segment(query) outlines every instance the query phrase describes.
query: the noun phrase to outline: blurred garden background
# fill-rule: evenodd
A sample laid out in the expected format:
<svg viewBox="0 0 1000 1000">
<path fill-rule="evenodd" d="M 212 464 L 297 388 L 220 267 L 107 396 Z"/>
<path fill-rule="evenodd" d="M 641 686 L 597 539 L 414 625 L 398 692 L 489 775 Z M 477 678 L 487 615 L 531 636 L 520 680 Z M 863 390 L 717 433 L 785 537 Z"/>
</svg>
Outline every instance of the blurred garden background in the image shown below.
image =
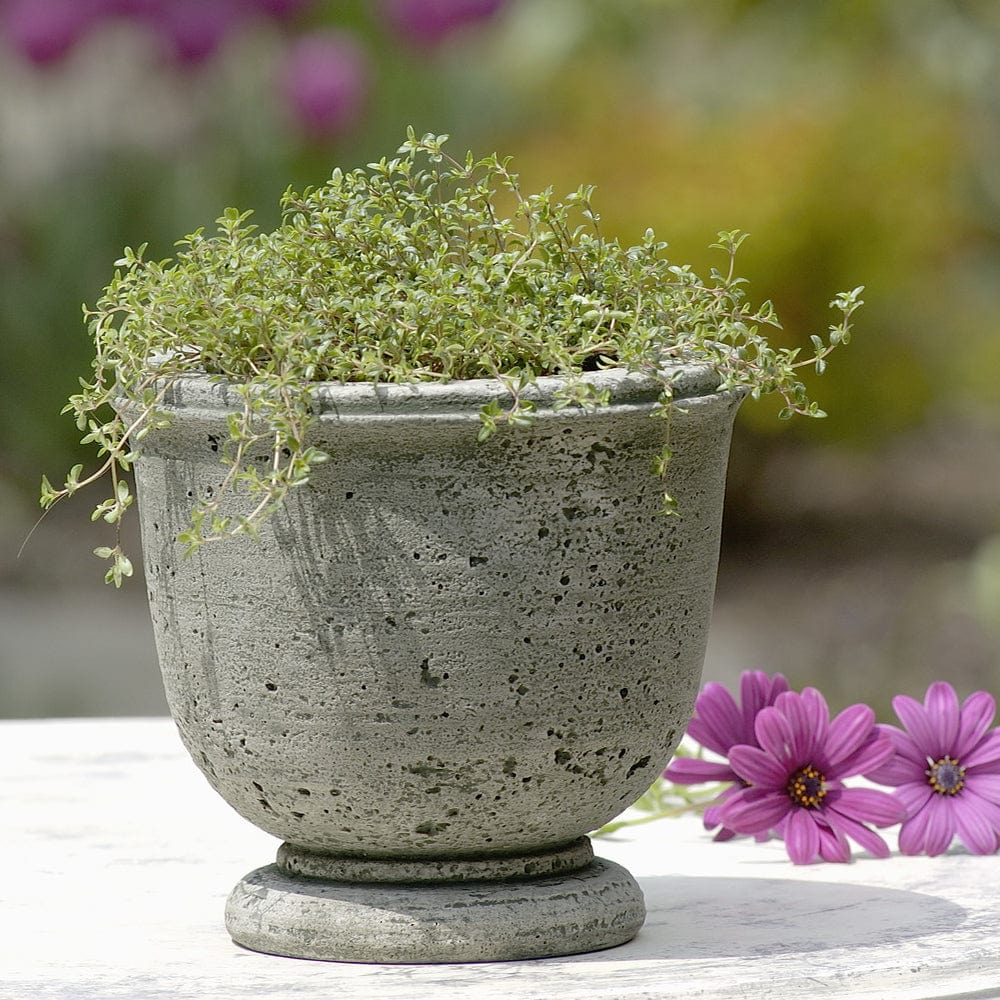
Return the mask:
<svg viewBox="0 0 1000 1000">
<path fill-rule="evenodd" d="M 866 699 L 888 720 L 888 699 L 898 691 L 920 696 L 932 678 L 1000 693 L 1000 3 L 988 0 L 245 0 L 0 0 L 0 717 L 165 713 L 141 579 L 115 593 L 91 550 L 107 543 L 106 526 L 90 524 L 87 498 L 56 507 L 18 553 L 38 516 L 37 484 L 88 458 L 61 407 L 91 360 L 80 304 L 97 300 L 124 245 L 150 244 L 150 256 L 169 257 L 174 239 L 212 222 L 227 205 L 254 210 L 259 225 L 274 225 L 281 191 L 323 182 L 334 166 L 353 167 L 396 149 L 407 127 L 452 135 L 452 149 L 510 153 L 528 191 L 552 184 L 560 195 L 593 182 L 605 232 L 632 243 L 651 225 L 679 260 L 708 271 L 717 230 L 739 228 L 752 234 L 740 253 L 753 298 L 774 300 L 790 345 L 826 329 L 833 292 L 866 285 L 854 340 L 812 388 L 829 419 L 777 422 L 771 403 L 745 404 L 736 429 L 716 611 L 705 676 L 729 681 L 743 668 L 784 671 L 794 685 L 818 684 L 835 707 Z"/>
</svg>

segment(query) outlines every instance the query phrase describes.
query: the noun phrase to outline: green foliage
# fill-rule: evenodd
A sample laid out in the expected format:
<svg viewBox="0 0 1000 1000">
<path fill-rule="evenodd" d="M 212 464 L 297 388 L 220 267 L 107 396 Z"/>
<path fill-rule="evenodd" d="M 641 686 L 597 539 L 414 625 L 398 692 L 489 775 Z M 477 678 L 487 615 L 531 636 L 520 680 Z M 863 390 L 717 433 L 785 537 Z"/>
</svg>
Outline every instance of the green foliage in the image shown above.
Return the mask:
<svg viewBox="0 0 1000 1000">
<path fill-rule="evenodd" d="M 144 247 L 126 249 L 104 294 L 85 314 L 96 351 L 92 377 L 65 407 L 102 460 L 89 476 L 77 465 L 59 490 L 43 482 L 43 508 L 101 478 L 110 477 L 112 494 L 93 514 L 116 526 L 133 500 L 124 479 L 144 436 L 167 422 L 161 403 L 174 378 L 200 372 L 233 383 L 244 404 L 230 419 L 221 487 L 193 510 L 191 527 L 179 537 L 189 552 L 208 541 L 254 532 L 293 487 L 305 484 L 325 453 L 307 443 L 312 416 L 311 387 L 318 382 L 414 382 L 494 377 L 506 384 L 510 402 L 482 409 L 481 441 L 503 426 L 528 427 L 534 414 L 522 391 L 541 375 L 568 376 L 559 405 L 593 407 L 607 402 L 581 376 L 592 367 L 624 367 L 662 381 L 661 413 L 670 415 L 671 366 L 695 361 L 715 367 L 721 388 L 743 388 L 755 397 L 773 392 L 783 400 L 782 416 L 821 414 L 798 376 L 803 366 L 822 372 L 830 352 L 850 337 L 852 313 L 861 305 L 860 288 L 838 295 L 831 304 L 840 316 L 825 338 L 814 335 L 810 352 L 770 346 L 761 328 L 780 326 L 770 303 L 752 307 L 733 263 L 746 234 L 724 231 L 715 245 L 727 262 L 703 281 L 689 266 L 671 263 L 651 229 L 635 247 L 604 237 L 588 186 L 558 201 L 550 189 L 526 196 L 506 158 L 454 159 L 444 151 L 445 136 L 417 137 L 412 128 L 397 155 L 347 173 L 337 168 L 325 186 L 281 198 L 282 222 L 266 233 L 249 223 L 250 212 L 227 209 L 212 236 L 199 230 L 181 240 L 174 260 L 146 260 Z M 235 521 L 220 514 L 220 503 L 235 490 L 258 501 L 249 514 Z M 118 585 L 132 570 L 117 546 L 99 550 L 114 562 L 108 578 Z M 272 458 L 265 469 L 247 461 L 263 447 Z M 666 474 L 668 451 L 653 462 L 658 475 Z M 114 408 L 129 403 L 130 423 Z"/>
</svg>

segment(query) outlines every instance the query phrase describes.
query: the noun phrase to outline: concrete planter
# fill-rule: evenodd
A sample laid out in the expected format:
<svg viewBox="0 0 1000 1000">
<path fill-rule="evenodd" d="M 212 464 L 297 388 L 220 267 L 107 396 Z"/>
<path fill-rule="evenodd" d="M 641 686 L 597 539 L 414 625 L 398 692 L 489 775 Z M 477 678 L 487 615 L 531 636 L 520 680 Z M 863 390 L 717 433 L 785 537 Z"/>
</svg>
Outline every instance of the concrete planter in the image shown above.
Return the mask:
<svg viewBox="0 0 1000 1000">
<path fill-rule="evenodd" d="M 225 917 L 234 940 L 253 949 L 292 956 L 366 962 L 438 962 L 517 959 L 612 947 L 633 937 L 645 917 L 641 892 L 625 869 L 594 857 L 585 834 L 616 816 L 643 792 L 666 764 L 686 726 L 699 683 L 714 589 L 729 438 L 740 395 L 715 392 L 710 372 L 691 367 L 680 381 L 671 426 L 671 488 L 682 516 L 658 516 L 662 485 L 650 472 L 650 459 L 661 449 L 667 423 L 649 417 L 658 393 L 655 383 L 619 371 L 588 375 L 612 390 L 612 405 L 590 413 L 551 406 L 558 379 L 541 379 L 537 390 L 538 420 L 529 431 L 502 430 L 482 445 L 476 442 L 479 407 L 505 390 L 493 380 L 408 386 L 324 385 L 317 390 L 320 423 L 315 436 L 332 457 L 267 525 L 260 539 L 209 545 L 185 560 L 173 537 L 186 526 L 192 498 L 216 488 L 223 474 L 218 455 L 234 394 L 201 378 L 179 381 L 167 402 L 175 423 L 147 438 L 136 470 L 149 600 L 168 701 L 185 745 L 214 788 L 244 817 L 284 842 L 275 864 L 248 874 L 232 892 Z"/>
</svg>

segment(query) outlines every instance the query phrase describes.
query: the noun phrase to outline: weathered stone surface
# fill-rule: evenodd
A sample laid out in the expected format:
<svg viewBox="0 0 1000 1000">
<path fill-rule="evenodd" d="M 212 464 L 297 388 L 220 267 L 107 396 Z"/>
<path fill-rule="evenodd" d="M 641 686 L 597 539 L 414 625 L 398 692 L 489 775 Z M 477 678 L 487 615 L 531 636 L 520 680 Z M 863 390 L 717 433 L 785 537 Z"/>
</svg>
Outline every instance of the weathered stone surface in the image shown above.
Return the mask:
<svg viewBox="0 0 1000 1000">
<path fill-rule="evenodd" d="M 632 876 L 620 865 L 597 858 L 591 864 L 568 875 L 532 880 L 505 880 L 433 885 L 370 883 L 340 883 L 290 875 L 273 865 L 253 871 L 238 882 L 225 908 L 227 928 L 236 942 L 258 951 L 301 958 L 370 963 L 405 963 L 418 964 L 511 960 L 573 954 L 612 947 L 633 939 L 646 916 L 642 893 Z"/>
<path fill-rule="evenodd" d="M 309 851 L 288 843 L 282 844 L 277 853 L 276 865 L 287 874 L 351 882 L 395 882 L 399 883 L 454 882 L 544 877 L 565 874 L 588 866 L 595 859 L 589 838 L 582 837 L 565 847 L 526 854 L 496 856 L 492 855 L 484 858 L 386 858 L 334 855 Z"/>
<path fill-rule="evenodd" d="M 460 861 L 558 850 L 616 816 L 645 790 L 667 762 L 687 723 L 699 682 L 714 591 L 727 454 L 739 394 L 713 392 L 710 374 L 692 367 L 677 382 L 671 420 L 652 419 L 658 384 L 620 371 L 589 376 L 611 394 L 612 405 L 592 411 L 554 406 L 557 379 L 539 380 L 536 423 L 527 431 L 504 430 L 477 444 L 478 408 L 506 390 L 494 381 L 414 386 L 325 386 L 318 394 L 319 425 L 313 437 L 331 458 L 264 528 L 260 540 L 206 546 L 185 561 L 174 538 L 186 525 L 192 499 L 216 491 L 226 470 L 218 462 L 231 395 L 204 379 L 183 379 L 167 399 L 174 426 L 145 438 L 137 473 L 148 594 L 168 701 L 185 745 L 214 788 L 243 816 L 301 852 L 387 861 Z M 682 516 L 659 515 L 663 486 L 649 466 L 668 440 L 673 451 L 669 486 Z"/>
</svg>

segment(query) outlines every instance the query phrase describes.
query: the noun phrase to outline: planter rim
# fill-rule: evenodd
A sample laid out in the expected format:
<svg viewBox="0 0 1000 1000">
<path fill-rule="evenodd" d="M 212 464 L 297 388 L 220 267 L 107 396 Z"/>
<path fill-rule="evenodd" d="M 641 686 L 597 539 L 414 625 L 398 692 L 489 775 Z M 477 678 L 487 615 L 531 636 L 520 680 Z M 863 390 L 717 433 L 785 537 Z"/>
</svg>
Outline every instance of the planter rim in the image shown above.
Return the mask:
<svg viewBox="0 0 1000 1000">
<path fill-rule="evenodd" d="M 479 421 L 479 409 L 495 400 L 505 409 L 511 405 L 511 393 L 504 379 L 487 378 L 438 382 L 377 383 L 369 382 L 316 382 L 310 389 L 317 417 L 337 421 L 386 417 L 405 417 Z M 242 406 L 242 397 L 234 390 L 237 383 L 222 376 L 197 374 L 174 377 L 164 396 L 163 407 L 175 409 L 225 412 Z M 622 407 L 649 407 L 660 398 L 663 387 L 658 379 L 622 367 L 583 373 L 580 378 L 600 391 L 609 392 L 609 405 L 596 407 L 594 413 Z M 679 364 L 663 369 L 671 377 L 673 401 L 693 401 L 709 398 L 741 399 L 747 392 L 742 388 L 719 390 L 719 373 L 708 364 Z M 587 413 L 578 405 L 559 406 L 559 393 L 570 379 L 566 376 L 539 376 L 534 383 L 519 391 L 520 398 L 533 402 L 536 417 Z"/>
</svg>

